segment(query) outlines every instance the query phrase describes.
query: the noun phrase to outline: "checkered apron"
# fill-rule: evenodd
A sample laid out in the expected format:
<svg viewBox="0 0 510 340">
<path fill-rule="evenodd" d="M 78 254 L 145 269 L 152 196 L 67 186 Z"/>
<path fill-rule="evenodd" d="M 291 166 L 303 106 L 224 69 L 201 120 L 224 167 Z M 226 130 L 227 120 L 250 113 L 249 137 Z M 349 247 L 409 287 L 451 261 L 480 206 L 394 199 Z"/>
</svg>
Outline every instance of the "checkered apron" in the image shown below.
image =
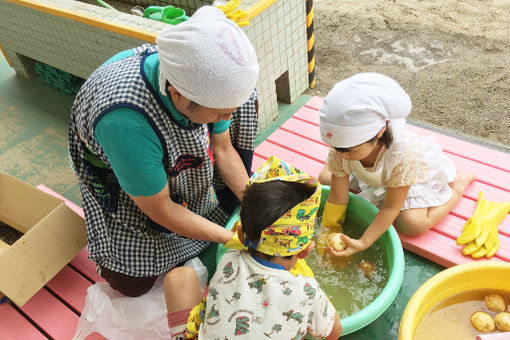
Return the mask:
<svg viewBox="0 0 510 340">
<path fill-rule="evenodd" d="M 207 125 L 194 125 L 186 128 L 179 125 L 159 100 L 158 96 L 142 72 L 144 59 L 149 55 L 158 51 L 153 45 L 143 45 L 134 50 L 134 55 L 100 67 L 89 77 L 80 90 L 72 107 L 69 130 L 69 149 L 72 163 L 79 180 L 87 226 L 90 258 L 101 266 L 130 276 L 143 277 L 155 276 L 197 255 L 207 246 L 208 242 L 189 239 L 170 232 L 149 219 L 120 187 L 107 158 L 100 145 L 96 142 L 93 134 L 96 123 L 103 115 L 118 107 L 132 108 L 143 114 L 154 129 L 164 149 L 164 165 L 167 175 L 171 198 L 175 202 L 185 204 L 188 209 L 222 226 L 228 217 L 218 204 L 213 189 L 213 167 L 209 155 L 209 139 Z M 179 171 L 183 158 L 191 155 L 193 160 L 202 159 L 203 165 L 184 171 Z M 89 161 L 91 154 L 102 162 L 104 166 L 98 166 Z M 257 133 L 251 129 L 247 138 L 253 141 Z M 232 119 L 237 126 L 239 119 L 237 112 Z M 253 101 L 246 104 L 254 110 Z M 238 111 L 246 110 L 243 105 Z"/>
</svg>

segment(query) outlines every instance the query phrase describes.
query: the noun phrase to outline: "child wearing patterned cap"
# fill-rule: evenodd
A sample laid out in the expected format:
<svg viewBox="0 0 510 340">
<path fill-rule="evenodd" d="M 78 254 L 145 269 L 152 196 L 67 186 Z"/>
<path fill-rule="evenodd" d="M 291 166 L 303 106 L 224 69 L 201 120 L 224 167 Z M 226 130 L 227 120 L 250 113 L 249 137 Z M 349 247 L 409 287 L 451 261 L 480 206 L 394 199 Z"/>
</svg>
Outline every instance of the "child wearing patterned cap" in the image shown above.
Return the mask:
<svg viewBox="0 0 510 340">
<path fill-rule="evenodd" d="M 411 111 L 412 104 L 409 96 L 395 80 L 379 73 L 360 73 L 337 83 L 325 98 L 324 103 L 320 110 L 320 130 L 322 140 L 330 146 L 325 166 L 319 177 L 320 182 L 332 186 L 326 203 L 322 223 L 331 232 L 341 232 L 350 190 L 357 191 L 359 195 L 378 207 L 379 211 L 360 239 L 353 239 L 342 233 L 341 237 L 346 246 L 345 250 L 337 251 L 330 247 L 330 252 L 337 256 L 347 256 L 368 249 L 393 223 L 400 232 L 411 235 L 422 234 L 441 221 L 457 203 L 466 188 L 476 176 L 472 173 L 457 173 L 452 161 L 444 155 L 439 145 L 430 137 L 420 138 L 405 129 L 405 119 Z"/>
<path fill-rule="evenodd" d="M 311 239 L 314 229 L 315 219 L 320 202 L 321 187 L 316 180 L 272 157 L 253 175 L 245 191 L 240 211 L 240 224 L 236 223 L 237 242 L 233 240 L 225 245 L 232 248 L 223 255 L 210 282 L 203 313 L 190 313 L 187 329 L 181 333 L 183 338 L 232 339 L 253 339 L 264 335 L 268 337 L 303 339 L 307 333 L 319 338 L 338 339 L 341 332 L 341 323 L 335 309 L 308 270 L 307 276 L 298 273 L 297 267 L 306 266 L 303 260 L 315 245 Z M 169 313 L 169 324 L 189 313 L 189 308 L 200 301 L 201 295 L 198 287 L 192 298 L 186 299 L 176 283 L 189 284 L 190 276 L 197 288 L 196 276 L 190 270 L 187 276 L 181 272 L 173 271 L 166 276 L 165 291 Z M 188 303 L 177 304 L 176 300 L 184 300 Z"/>
</svg>

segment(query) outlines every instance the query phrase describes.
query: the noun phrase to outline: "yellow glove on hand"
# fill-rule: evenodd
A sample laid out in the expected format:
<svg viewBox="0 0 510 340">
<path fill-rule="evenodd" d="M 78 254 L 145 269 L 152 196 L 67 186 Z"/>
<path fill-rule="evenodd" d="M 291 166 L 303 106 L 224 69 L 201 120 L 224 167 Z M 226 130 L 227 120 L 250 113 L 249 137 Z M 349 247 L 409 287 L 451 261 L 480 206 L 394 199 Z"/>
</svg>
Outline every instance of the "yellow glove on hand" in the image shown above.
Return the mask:
<svg viewBox="0 0 510 340">
<path fill-rule="evenodd" d="M 326 201 L 322 218 L 322 223 L 323 227 L 328 228 L 330 232 L 338 232 L 338 233 L 342 232 L 342 225 L 345 220 L 346 211 L 347 207 L 346 205 L 341 205 L 333 203 Z"/>
<path fill-rule="evenodd" d="M 496 202 L 485 200 L 483 190 L 478 196 L 476 209 L 472 217 L 467 220 L 462 233 L 457 240 L 457 244 L 462 245 L 466 245 L 462 251 L 464 255 L 469 255 L 474 258 L 480 258 L 484 256 L 488 258 L 492 257 L 496 252 L 499 246 L 498 231 L 499 226 L 510 210 L 510 202 Z"/>
<path fill-rule="evenodd" d="M 243 249 L 245 248 L 243 242 L 242 244 L 238 237 L 237 228 L 240 224 L 240 222 L 238 221 L 236 221 L 232 229 L 232 230 L 234 233 L 234 234 L 231 240 L 230 240 L 224 244 L 224 247 L 231 249 L 239 249 L 237 250 Z"/>
</svg>

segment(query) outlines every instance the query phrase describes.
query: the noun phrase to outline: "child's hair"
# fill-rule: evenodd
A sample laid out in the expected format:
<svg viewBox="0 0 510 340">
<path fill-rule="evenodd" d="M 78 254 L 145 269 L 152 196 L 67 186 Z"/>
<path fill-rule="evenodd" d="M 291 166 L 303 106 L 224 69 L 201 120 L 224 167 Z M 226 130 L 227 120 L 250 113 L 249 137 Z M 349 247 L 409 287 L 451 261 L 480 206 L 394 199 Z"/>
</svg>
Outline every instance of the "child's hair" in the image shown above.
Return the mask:
<svg viewBox="0 0 510 340">
<path fill-rule="evenodd" d="M 384 144 L 387 150 L 389 148 L 393 141 L 393 135 L 391 127 L 391 124 L 388 122 L 386 122 L 386 129 L 380 139 Z M 353 147 L 343 148 L 335 147 L 335 150 L 339 152 L 346 152 L 350 151 Z M 377 135 L 373 137 L 373 138 L 366 142 L 359 144 L 372 143 L 373 143 L 377 141 Z"/>
<path fill-rule="evenodd" d="M 288 211 L 299 203 L 307 199 L 314 193 L 316 188 L 314 186 L 304 183 L 281 181 L 271 181 L 269 182 L 253 183 L 246 188 L 241 204 L 240 213 L 240 219 L 246 239 L 253 243 L 258 243 L 260 239 L 262 231 L 274 223 Z"/>
</svg>

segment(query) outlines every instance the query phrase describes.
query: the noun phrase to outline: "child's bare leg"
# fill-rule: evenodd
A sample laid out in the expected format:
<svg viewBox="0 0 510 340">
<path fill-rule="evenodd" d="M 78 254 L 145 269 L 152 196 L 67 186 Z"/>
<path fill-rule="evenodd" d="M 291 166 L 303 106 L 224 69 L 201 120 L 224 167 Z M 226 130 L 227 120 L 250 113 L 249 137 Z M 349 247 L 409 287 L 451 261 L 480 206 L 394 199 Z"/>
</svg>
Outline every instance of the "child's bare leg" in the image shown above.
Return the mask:
<svg viewBox="0 0 510 340">
<path fill-rule="evenodd" d="M 192 268 L 184 266 L 173 269 L 165 276 L 164 283 L 164 289 L 168 315 L 167 313 L 168 323 L 171 333 L 171 340 L 183 339 L 184 334 L 191 309 L 201 301 L 202 295 L 197 275 Z"/>
<path fill-rule="evenodd" d="M 321 170 L 321 171 L 318 177 L 320 183 L 324 185 L 331 185 L 331 173 L 326 166 Z"/>
<path fill-rule="evenodd" d="M 202 293 L 196 273 L 191 267 L 184 266 L 182 267 L 178 267 L 172 270 L 165 276 L 164 283 L 164 289 L 167 308 L 168 312 L 171 312 L 188 308 L 192 308 L 200 302 L 202 297 Z"/>
<path fill-rule="evenodd" d="M 410 235 L 421 235 L 440 222 L 453 208 L 458 202 L 462 196 L 467 186 L 476 178 L 475 174 L 459 172 L 453 182 L 449 184 L 452 189 L 452 197 L 444 205 L 427 208 L 419 208 L 406 210 L 402 210 L 395 221 L 395 226 L 402 233 Z"/>
</svg>

